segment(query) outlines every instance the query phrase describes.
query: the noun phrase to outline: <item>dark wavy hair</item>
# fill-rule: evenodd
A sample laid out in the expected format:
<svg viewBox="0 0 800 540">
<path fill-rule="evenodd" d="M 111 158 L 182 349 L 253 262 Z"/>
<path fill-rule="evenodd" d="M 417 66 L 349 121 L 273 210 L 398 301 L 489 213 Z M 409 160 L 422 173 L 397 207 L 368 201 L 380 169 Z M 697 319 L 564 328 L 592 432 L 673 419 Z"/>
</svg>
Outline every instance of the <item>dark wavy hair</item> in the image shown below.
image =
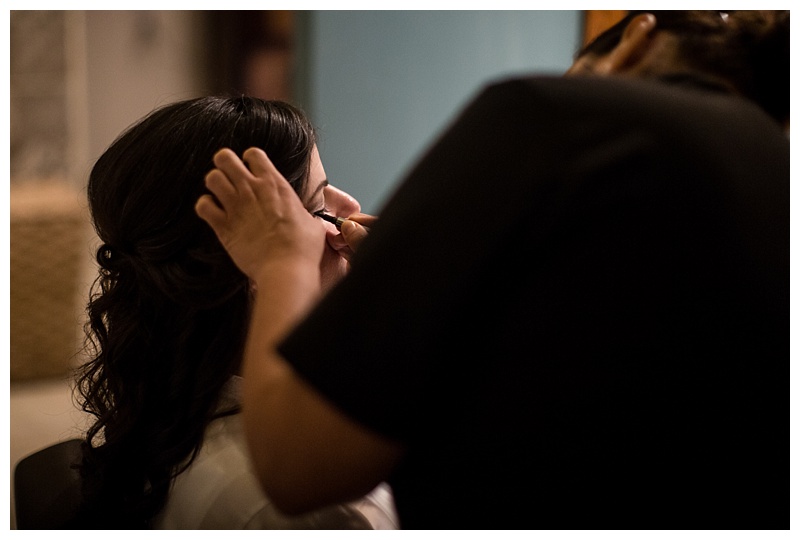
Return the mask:
<svg viewBox="0 0 800 540">
<path fill-rule="evenodd" d="M 599 35 L 578 53 L 577 57 L 589 54 L 601 55 L 609 52 L 618 44 L 628 23 L 636 16 L 643 13 L 655 14 L 657 30 L 669 32 L 679 37 L 679 54 L 681 61 L 688 70 L 714 75 L 726 80 L 742 95 L 754 101 L 781 124 L 789 123 L 790 71 L 789 11 L 640 11 L 631 11 L 618 23 Z"/>
<path fill-rule="evenodd" d="M 84 411 L 91 413 L 95 419 L 87 433 L 80 467 L 84 493 L 84 526 L 104 528 L 141 528 L 150 526 L 151 520 L 164 506 L 173 478 L 189 465 L 200 448 L 205 427 L 215 418 L 237 410 L 218 411 L 221 388 L 240 367 L 252 299 L 247 278 L 235 266 L 209 226 L 196 215 L 194 205 L 205 191 L 204 176 L 212 167 L 214 152 L 225 146 L 240 154 L 252 145 L 264 149 L 276 166 L 302 197 L 306 189 L 312 152 L 316 139 L 314 129 L 301 111 L 287 103 L 246 97 L 206 97 L 173 103 L 158 109 L 124 132 L 99 158 L 90 174 L 87 192 L 93 224 L 102 244 L 95 255 L 100 268 L 88 302 L 87 347 L 91 359 L 78 371 L 76 388 Z"/>
</svg>

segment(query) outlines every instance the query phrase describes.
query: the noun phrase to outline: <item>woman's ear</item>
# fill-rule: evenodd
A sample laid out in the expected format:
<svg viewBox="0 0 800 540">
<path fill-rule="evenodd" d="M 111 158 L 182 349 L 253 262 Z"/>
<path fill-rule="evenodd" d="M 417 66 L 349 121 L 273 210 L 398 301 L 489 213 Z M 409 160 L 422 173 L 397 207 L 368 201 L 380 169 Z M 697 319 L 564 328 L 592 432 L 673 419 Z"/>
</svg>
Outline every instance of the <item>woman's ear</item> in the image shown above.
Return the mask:
<svg viewBox="0 0 800 540">
<path fill-rule="evenodd" d="M 606 75 L 613 73 L 618 73 L 628 70 L 637 64 L 645 55 L 652 41 L 656 24 L 656 17 L 648 12 L 636 16 L 627 25 L 617 46 L 595 65 L 595 73 Z"/>
</svg>

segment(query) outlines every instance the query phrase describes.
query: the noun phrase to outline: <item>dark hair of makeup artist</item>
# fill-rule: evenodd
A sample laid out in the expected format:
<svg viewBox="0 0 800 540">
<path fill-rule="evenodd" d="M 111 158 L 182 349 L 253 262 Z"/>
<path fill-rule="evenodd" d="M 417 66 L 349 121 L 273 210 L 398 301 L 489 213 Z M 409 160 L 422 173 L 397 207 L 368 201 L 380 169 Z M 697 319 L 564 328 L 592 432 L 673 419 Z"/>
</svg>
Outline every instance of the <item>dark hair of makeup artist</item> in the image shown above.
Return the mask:
<svg viewBox="0 0 800 540">
<path fill-rule="evenodd" d="M 91 359 L 78 372 L 77 387 L 83 409 L 93 415 L 81 463 L 87 525 L 100 528 L 146 528 L 165 504 L 172 479 L 188 466 L 200 448 L 205 427 L 215 418 L 238 411 L 218 411 L 218 401 L 223 385 L 239 370 L 248 323 L 251 297 L 248 279 L 236 268 L 210 227 L 195 214 L 194 205 L 205 189 L 204 180 L 216 151 L 225 146 L 240 154 L 251 146 L 261 147 L 302 197 L 307 183 L 315 134 L 304 114 L 287 103 L 244 97 L 205 97 L 171 104 L 156 110 L 122 134 L 97 160 L 88 181 L 88 198 L 93 224 L 102 243 L 95 256 L 100 269 L 88 303 L 87 346 Z"/>
<path fill-rule="evenodd" d="M 788 123 L 789 115 L 790 62 L 789 57 L 789 11 L 630 11 L 624 19 L 597 37 L 578 53 L 578 57 L 588 54 L 602 55 L 612 50 L 619 42 L 628 23 L 636 16 L 643 13 L 652 13 L 656 18 L 656 30 L 671 33 L 679 38 L 679 61 L 687 71 L 716 76 L 727 82 L 740 94 L 754 101 L 781 124 Z"/>
</svg>

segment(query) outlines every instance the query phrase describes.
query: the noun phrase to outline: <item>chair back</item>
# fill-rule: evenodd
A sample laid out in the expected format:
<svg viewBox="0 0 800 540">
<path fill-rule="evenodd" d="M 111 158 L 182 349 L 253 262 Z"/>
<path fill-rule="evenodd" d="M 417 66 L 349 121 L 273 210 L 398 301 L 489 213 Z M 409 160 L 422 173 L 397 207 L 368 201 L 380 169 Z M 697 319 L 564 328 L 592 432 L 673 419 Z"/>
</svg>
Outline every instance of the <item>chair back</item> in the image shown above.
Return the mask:
<svg viewBox="0 0 800 540">
<path fill-rule="evenodd" d="M 79 471 L 73 466 L 80 460 L 82 439 L 70 439 L 44 448 L 20 460 L 14 468 L 14 495 L 17 529 L 48 529 L 53 530 L 73 528 L 81 502 L 81 485 Z"/>
</svg>

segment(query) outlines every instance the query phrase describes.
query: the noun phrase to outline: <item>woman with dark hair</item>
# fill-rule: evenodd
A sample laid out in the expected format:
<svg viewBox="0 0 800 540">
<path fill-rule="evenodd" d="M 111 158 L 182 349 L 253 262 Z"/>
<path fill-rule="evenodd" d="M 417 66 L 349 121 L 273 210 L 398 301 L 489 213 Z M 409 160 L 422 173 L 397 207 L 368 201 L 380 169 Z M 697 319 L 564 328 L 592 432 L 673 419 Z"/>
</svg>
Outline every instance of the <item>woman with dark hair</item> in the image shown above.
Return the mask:
<svg viewBox="0 0 800 540">
<path fill-rule="evenodd" d="M 102 245 L 97 250 L 99 273 L 88 307 L 87 341 L 92 359 L 81 368 L 78 383 L 83 409 L 96 417 L 87 434 L 81 467 L 86 505 L 83 526 L 106 528 L 393 528 L 393 511 L 387 490 L 382 488 L 356 504 L 335 506 L 299 517 L 287 518 L 271 506 L 251 474 L 239 417 L 239 372 L 253 297 L 257 293 L 248 278 L 234 265 L 210 227 L 195 214 L 194 204 L 205 190 L 204 177 L 218 148 L 227 147 L 240 152 L 252 146 L 266 150 L 311 214 L 322 210 L 370 224 L 354 198 L 328 184 L 317 150 L 315 130 L 301 111 L 286 103 L 246 97 L 207 97 L 174 103 L 156 110 L 125 132 L 100 156 L 89 177 L 88 197 L 93 223 Z M 351 247 L 333 224 L 317 219 L 328 240 L 319 246 L 321 285 L 324 291 L 347 271 Z"/>
</svg>

